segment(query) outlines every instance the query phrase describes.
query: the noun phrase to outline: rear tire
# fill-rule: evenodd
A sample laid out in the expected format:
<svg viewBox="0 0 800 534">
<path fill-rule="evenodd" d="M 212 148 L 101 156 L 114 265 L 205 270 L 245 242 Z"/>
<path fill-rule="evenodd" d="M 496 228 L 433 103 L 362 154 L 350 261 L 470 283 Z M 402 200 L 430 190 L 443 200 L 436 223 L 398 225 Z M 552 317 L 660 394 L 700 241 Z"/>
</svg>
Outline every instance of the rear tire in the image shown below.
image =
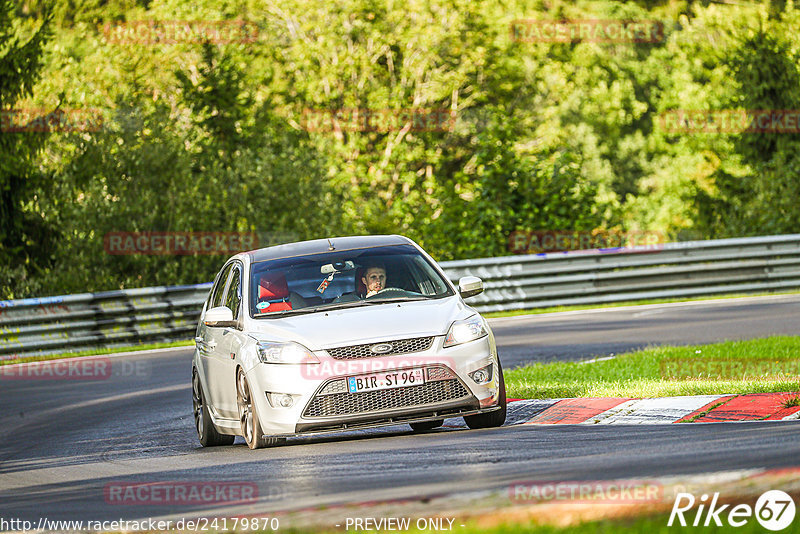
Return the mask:
<svg viewBox="0 0 800 534">
<path fill-rule="evenodd" d="M 193 394 L 193 406 L 195 426 L 202 447 L 233 445 L 236 436 L 220 434 L 214 426 L 207 406 L 198 373 L 195 369 L 192 376 Z"/>
<path fill-rule="evenodd" d="M 412 430 L 416 432 L 428 431 L 442 426 L 445 420 L 439 420 L 437 421 L 428 421 L 412 423 L 409 423 Z"/>
<path fill-rule="evenodd" d="M 502 368 L 498 360 L 498 364 L 497 368 L 500 375 L 500 381 L 499 385 L 500 395 L 499 401 L 500 409 L 492 412 L 464 417 L 465 422 L 470 429 L 475 429 L 499 427 L 503 425 L 506 419 L 507 409 L 506 390 Z"/>
<path fill-rule="evenodd" d="M 257 413 L 255 403 L 252 396 L 250 387 L 243 370 L 239 369 L 237 375 L 237 401 L 239 417 L 242 430 L 242 434 L 249 448 L 253 450 L 276 444 L 278 438 L 264 438 L 263 433 Z"/>
</svg>

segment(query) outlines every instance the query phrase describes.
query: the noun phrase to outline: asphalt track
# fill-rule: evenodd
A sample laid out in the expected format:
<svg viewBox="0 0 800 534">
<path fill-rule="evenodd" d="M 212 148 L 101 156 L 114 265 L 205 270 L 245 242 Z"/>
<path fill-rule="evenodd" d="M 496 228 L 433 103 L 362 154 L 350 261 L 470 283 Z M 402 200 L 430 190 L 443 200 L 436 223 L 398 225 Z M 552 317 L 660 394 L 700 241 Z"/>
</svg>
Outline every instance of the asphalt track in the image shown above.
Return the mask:
<svg viewBox="0 0 800 534">
<path fill-rule="evenodd" d="M 193 429 L 189 382 L 191 348 L 114 357 L 111 376 L 103 380 L 0 380 L 0 518 L 105 520 L 231 514 L 268 514 L 278 511 L 375 500 L 412 498 L 503 487 L 520 480 L 592 480 L 696 474 L 730 470 L 800 466 L 800 422 L 767 422 L 647 426 L 517 426 L 486 430 L 444 429 L 416 436 L 402 427 L 370 431 L 365 435 L 294 439 L 279 447 L 250 452 L 239 439 L 232 447 L 201 449 Z M 585 358 L 658 343 L 695 343 L 800 332 L 800 296 L 679 305 L 497 320 L 492 323 L 507 368 L 525 361 Z M 253 502 L 236 505 L 124 505 L 108 502 L 104 491 L 110 484 L 163 482 L 167 481 L 207 483 L 233 480 L 256 485 L 258 498 Z"/>
<path fill-rule="evenodd" d="M 497 338 L 499 351 L 505 368 L 511 368 L 535 361 L 573 361 L 598 356 L 603 357 L 655 345 L 679 345 L 712 343 L 730 340 L 740 340 L 777 335 L 800 335 L 800 295 L 785 295 L 634 306 L 492 319 L 491 326 Z"/>
</svg>

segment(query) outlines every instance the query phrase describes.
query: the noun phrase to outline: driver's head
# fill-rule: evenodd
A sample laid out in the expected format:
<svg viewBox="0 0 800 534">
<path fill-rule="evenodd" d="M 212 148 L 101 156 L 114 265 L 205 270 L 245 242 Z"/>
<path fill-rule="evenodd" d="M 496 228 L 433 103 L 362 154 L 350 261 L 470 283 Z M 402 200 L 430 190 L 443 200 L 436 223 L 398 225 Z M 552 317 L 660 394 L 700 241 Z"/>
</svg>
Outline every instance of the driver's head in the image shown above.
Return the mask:
<svg viewBox="0 0 800 534">
<path fill-rule="evenodd" d="M 362 283 L 367 287 L 367 293 L 380 291 L 386 287 L 386 269 L 382 263 L 373 262 L 366 265 L 365 268 L 364 274 L 361 279 Z"/>
</svg>

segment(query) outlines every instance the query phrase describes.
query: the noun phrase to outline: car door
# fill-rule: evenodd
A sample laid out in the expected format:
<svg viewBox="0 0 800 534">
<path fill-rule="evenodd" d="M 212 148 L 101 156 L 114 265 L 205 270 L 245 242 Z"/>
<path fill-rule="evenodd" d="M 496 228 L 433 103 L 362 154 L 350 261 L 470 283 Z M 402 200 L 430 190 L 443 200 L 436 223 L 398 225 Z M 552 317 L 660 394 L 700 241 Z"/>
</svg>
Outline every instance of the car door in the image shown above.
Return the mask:
<svg viewBox="0 0 800 534">
<path fill-rule="evenodd" d="M 213 390 L 213 394 L 215 401 L 215 411 L 221 416 L 227 418 L 238 418 L 238 412 L 236 390 L 236 367 L 235 356 L 240 344 L 240 333 L 238 329 L 230 327 L 212 327 L 208 329 L 212 334 L 214 345 L 208 362 L 211 379 L 209 385 Z M 232 266 L 223 305 L 232 310 L 234 319 L 238 321 L 242 313 L 242 282 L 243 268 L 241 262 L 235 261 Z"/>
<path fill-rule="evenodd" d="M 213 365 L 213 353 L 219 338 L 219 329 L 208 327 L 201 319 L 196 333 L 195 340 L 199 357 L 199 371 L 202 375 L 205 386 L 206 403 L 215 412 L 217 403 L 216 394 L 217 388 L 212 386 L 216 378 L 211 372 Z M 229 262 L 221 271 L 209 295 L 205 308 L 204 313 L 213 308 L 224 304 L 229 279 L 233 264 Z"/>
</svg>

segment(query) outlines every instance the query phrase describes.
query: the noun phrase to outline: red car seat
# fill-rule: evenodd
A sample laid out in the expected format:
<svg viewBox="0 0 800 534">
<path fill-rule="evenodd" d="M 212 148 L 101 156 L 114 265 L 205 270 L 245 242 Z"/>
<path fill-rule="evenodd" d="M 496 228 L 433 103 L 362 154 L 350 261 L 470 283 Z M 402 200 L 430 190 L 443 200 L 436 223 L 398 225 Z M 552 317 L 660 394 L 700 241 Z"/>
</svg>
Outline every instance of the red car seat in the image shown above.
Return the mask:
<svg viewBox="0 0 800 534">
<path fill-rule="evenodd" d="M 364 298 L 367 292 L 366 286 L 363 282 L 362 279 L 364 276 L 366 270 L 362 267 L 358 267 L 355 272 L 355 290 L 356 294 L 363 298 Z"/>
<path fill-rule="evenodd" d="M 261 311 L 281 311 L 293 309 L 290 299 L 290 294 L 285 275 L 279 272 L 267 272 L 262 274 L 259 282 L 258 295 L 259 304 L 266 301 L 270 304 L 265 308 L 257 308 Z"/>
</svg>

